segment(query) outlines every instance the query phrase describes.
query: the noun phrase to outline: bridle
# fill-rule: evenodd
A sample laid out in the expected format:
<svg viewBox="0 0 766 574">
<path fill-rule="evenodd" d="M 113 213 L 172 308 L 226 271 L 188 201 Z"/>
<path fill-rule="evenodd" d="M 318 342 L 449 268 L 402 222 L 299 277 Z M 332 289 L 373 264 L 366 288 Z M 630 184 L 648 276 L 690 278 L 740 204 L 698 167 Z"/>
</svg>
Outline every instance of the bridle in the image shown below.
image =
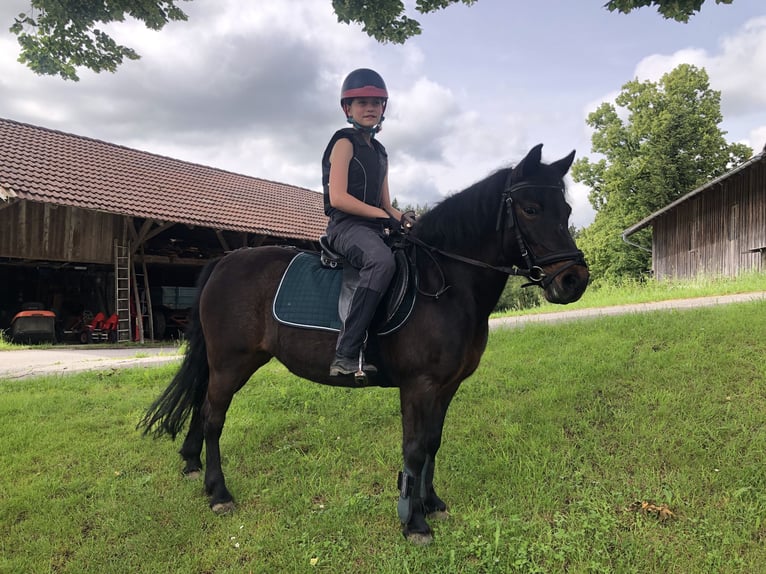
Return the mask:
<svg viewBox="0 0 766 574">
<path fill-rule="evenodd" d="M 587 266 L 583 253 L 578 249 L 557 252 L 538 258 L 526 242 L 514 208 L 514 193 L 520 190 L 530 188 L 554 189 L 564 193 L 563 187 L 558 185 L 539 185 L 526 182 L 511 183 L 513 172 L 510 172 L 506 180 L 497 215 L 496 231 L 501 233 L 501 245 L 504 241 L 504 234 L 512 229 L 526 267 L 512 266 L 495 266 L 488 263 L 445 251 L 430 245 L 409 234 L 405 236 L 405 240 L 424 249 L 433 260 L 433 253 L 474 266 L 497 271 L 512 276 L 524 276 L 530 281 L 522 287 L 537 285 L 545 290 L 558 275 L 575 265 Z M 435 293 L 420 293 L 438 299 L 449 287 L 446 283 L 444 275 L 439 267 L 442 278 L 442 287 Z M 544 272 L 543 267 L 561 261 L 569 261 L 549 275 Z"/>
<path fill-rule="evenodd" d="M 537 185 L 525 182 L 512 184 L 512 171 L 508 176 L 501 199 L 496 226 L 496 230 L 505 233 L 507 229 L 513 229 L 520 252 L 526 264 L 526 269 L 515 267 L 518 271 L 515 275 L 523 275 L 529 279 L 530 283 L 524 286 L 539 284 L 543 289 L 547 288 L 556 276 L 575 265 L 587 266 L 583 253 L 580 249 L 562 251 L 550 254 L 543 257 L 537 257 L 529 247 L 523 235 L 514 206 L 513 194 L 521 189 L 534 188 L 555 189 L 564 195 L 564 187 L 557 185 Z M 549 276 L 541 268 L 561 261 L 569 261 L 566 265 L 562 266 Z M 507 225 L 503 227 L 504 216 L 508 221 Z"/>
</svg>

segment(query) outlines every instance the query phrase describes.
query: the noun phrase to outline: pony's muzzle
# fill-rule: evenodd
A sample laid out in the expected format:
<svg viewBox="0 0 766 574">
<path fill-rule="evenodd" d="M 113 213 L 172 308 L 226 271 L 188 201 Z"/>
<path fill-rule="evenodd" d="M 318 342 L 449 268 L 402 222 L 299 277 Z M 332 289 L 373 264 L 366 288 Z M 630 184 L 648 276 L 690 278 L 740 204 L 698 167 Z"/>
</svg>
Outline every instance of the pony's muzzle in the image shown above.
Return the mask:
<svg viewBox="0 0 766 574">
<path fill-rule="evenodd" d="M 582 295 L 587 287 L 589 280 L 589 271 L 584 259 L 579 258 L 575 260 L 561 261 L 553 264 L 546 268 L 546 275 L 541 284 L 547 301 L 557 304 L 567 304 L 578 300 Z"/>
</svg>

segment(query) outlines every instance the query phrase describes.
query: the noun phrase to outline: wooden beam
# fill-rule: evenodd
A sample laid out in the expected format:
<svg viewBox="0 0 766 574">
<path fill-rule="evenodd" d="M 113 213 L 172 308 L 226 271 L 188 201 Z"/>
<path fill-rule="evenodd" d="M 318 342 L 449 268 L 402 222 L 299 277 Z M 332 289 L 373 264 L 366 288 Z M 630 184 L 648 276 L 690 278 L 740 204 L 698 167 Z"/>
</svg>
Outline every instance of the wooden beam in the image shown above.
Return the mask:
<svg viewBox="0 0 766 574">
<path fill-rule="evenodd" d="M 153 223 L 157 225 L 157 227 L 147 232 L 145 236 L 141 238 L 145 242 L 177 224 L 178 223 L 172 222 L 163 222 L 151 220 L 149 221 L 150 225 Z"/>
<path fill-rule="evenodd" d="M 132 255 L 137 254 L 139 250 L 148 240 L 176 224 L 172 222 L 157 222 L 154 220 L 146 219 L 141 226 L 140 230 L 136 231 L 133 217 L 130 217 L 128 227 L 131 238 L 132 251 Z M 151 229 L 154 224 L 159 225 L 155 229 Z"/>
<path fill-rule="evenodd" d="M 133 217 L 126 217 L 127 225 L 126 225 L 128 232 L 130 243 L 133 245 L 137 245 L 140 243 L 139 240 L 138 235 L 135 229 Z"/>
<path fill-rule="evenodd" d="M 3 201 L 0 201 L 0 211 L 9 207 L 14 204 L 19 202 L 21 200 L 14 198 L 0 198 Z"/>
<path fill-rule="evenodd" d="M 226 239 L 223 235 L 223 234 L 222 230 L 218 229 L 220 230 L 215 230 L 216 237 L 218 238 L 220 244 L 225 252 L 231 251 L 231 250 Z"/>
</svg>

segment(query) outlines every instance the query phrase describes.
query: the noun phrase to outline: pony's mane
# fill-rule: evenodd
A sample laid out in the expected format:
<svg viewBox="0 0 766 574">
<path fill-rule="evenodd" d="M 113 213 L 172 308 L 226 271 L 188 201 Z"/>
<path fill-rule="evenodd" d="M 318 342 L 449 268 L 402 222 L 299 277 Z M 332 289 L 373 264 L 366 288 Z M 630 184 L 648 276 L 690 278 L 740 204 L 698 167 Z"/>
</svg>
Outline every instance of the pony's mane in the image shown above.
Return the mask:
<svg viewBox="0 0 766 574">
<path fill-rule="evenodd" d="M 513 168 L 501 168 L 480 181 L 461 191 L 447 197 L 419 218 L 413 232 L 419 239 L 431 245 L 447 250 L 474 247 L 481 244 L 490 235 L 496 231 L 496 222 L 501 208 L 500 201 L 510 173 Z M 563 193 L 563 200 L 568 201 L 568 195 L 560 175 L 547 164 L 539 164 L 534 176 L 534 181 L 545 186 L 553 185 Z"/>
<path fill-rule="evenodd" d="M 510 168 L 503 168 L 467 188 L 444 199 L 420 217 L 413 233 L 420 239 L 432 245 L 447 249 L 472 246 L 480 243 L 487 233 L 492 233 L 500 205 L 501 196 Z"/>
</svg>

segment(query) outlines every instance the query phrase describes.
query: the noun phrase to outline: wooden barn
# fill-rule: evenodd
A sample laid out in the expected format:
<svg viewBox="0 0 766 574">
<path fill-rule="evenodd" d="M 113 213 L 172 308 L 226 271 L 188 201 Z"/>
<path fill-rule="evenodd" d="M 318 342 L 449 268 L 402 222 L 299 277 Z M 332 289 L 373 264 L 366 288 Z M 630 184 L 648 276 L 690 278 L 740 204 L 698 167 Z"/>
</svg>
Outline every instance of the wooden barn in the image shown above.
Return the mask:
<svg viewBox="0 0 766 574">
<path fill-rule="evenodd" d="M 766 271 L 766 147 L 762 152 L 736 168 L 687 194 L 624 231 L 623 239 L 630 243 L 629 237 L 648 226 L 652 227 L 652 266 L 655 277 L 660 280 L 671 278 L 693 278 L 699 276 L 736 276 L 741 273 L 751 271 L 759 272 Z"/>
<path fill-rule="evenodd" d="M 314 191 L 182 161 L 97 140 L 0 118 L 0 331 L 8 328 L 15 314 L 31 301 L 55 312 L 60 335 L 71 334 L 94 314 L 119 315 L 119 340 L 134 339 L 147 323 L 159 339 L 172 321 L 182 330 L 184 310 L 200 269 L 209 260 L 237 248 L 264 245 L 283 245 L 315 250 L 326 225 L 322 195 Z M 138 314 L 145 316 L 143 321 L 132 320 Z"/>
</svg>

